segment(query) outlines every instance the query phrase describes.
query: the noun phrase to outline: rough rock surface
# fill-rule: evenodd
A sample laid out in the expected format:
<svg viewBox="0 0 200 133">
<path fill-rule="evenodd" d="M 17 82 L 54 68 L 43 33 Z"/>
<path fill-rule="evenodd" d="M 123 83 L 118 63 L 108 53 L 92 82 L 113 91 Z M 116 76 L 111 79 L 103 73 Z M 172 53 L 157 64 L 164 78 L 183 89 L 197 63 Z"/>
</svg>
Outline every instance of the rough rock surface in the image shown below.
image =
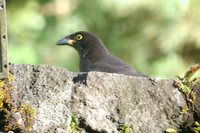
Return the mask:
<svg viewBox="0 0 200 133">
<path fill-rule="evenodd" d="M 160 80 L 122 75 L 116 74 L 96 72 L 82 73 L 74 73 L 70 72 L 65 69 L 46 65 L 35 66 L 31 65 L 14 65 L 10 67 L 14 75 L 14 80 L 13 85 L 17 90 L 20 102 L 27 102 L 37 109 L 37 114 L 36 121 L 31 132 L 36 133 L 62 133 L 70 132 L 70 121 L 72 117 L 76 119 L 76 125 L 78 129 L 78 132 L 85 133 L 120 133 L 121 127 L 129 127 L 130 133 L 159 133 L 163 132 L 168 128 L 172 128 L 176 129 L 182 121 L 181 116 L 177 116 L 180 106 L 184 106 L 185 102 L 178 90 L 173 87 L 173 80 Z"/>
</svg>

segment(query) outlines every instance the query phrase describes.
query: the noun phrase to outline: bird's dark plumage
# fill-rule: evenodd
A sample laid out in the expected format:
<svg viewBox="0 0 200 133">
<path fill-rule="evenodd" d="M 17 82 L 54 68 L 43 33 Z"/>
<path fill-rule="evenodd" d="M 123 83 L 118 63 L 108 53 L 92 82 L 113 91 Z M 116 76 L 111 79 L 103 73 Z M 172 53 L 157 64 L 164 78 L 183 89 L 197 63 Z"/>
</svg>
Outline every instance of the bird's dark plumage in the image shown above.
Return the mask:
<svg viewBox="0 0 200 133">
<path fill-rule="evenodd" d="M 132 76 L 145 77 L 145 75 L 139 73 L 131 68 L 121 60 L 114 56 L 110 54 L 106 48 L 105 47 L 102 41 L 95 35 L 91 33 L 83 31 L 79 31 L 79 32 L 74 33 L 63 38 L 57 42 L 57 45 L 69 45 L 73 47 L 78 51 L 80 58 L 80 70 L 81 72 L 98 71 L 103 72 L 116 73 L 128 75 Z"/>
</svg>

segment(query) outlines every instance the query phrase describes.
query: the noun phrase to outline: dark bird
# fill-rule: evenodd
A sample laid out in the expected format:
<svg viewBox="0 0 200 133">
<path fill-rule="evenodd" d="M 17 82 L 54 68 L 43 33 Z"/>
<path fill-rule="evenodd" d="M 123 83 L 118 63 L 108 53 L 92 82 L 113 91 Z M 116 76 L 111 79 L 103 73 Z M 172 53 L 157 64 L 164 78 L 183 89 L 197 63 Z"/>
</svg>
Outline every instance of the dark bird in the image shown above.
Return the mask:
<svg viewBox="0 0 200 133">
<path fill-rule="evenodd" d="M 74 33 L 63 38 L 57 42 L 57 45 L 68 45 L 73 47 L 78 51 L 80 58 L 80 62 L 79 67 L 81 72 L 98 71 L 102 72 L 115 73 L 123 74 L 131 76 L 146 77 L 146 76 L 134 70 L 126 64 L 121 60 L 114 56 L 110 54 L 104 45 L 100 38 L 99 38 L 95 35 L 91 33 L 83 31 L 79 31 L 79 32 Z"/>
</svg>

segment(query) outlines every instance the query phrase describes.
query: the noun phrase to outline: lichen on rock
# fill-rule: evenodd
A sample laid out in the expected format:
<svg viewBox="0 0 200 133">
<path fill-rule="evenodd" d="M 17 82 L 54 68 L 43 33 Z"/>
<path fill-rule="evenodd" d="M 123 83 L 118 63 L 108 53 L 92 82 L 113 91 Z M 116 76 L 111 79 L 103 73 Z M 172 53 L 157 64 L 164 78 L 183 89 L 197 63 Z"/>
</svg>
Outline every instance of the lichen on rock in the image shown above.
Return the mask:
<svg viewBox="0 0 200 133">
<path fill-rule="evenodd" d="M 1 79 L 0 80 L 0 131 L 3 132 L 13 131 L 16 132 L 25 132 L 29 131 L 30 127 L 32 127 L 33 123 L 35 119 L 35 111 L 29 104 L 25 104 L 28 106 L 24 107 L 24 104 L 19 104 L 16 94 L 17 96 L 16 91 L 12 84 L 13 79 L 13 75 L 10 73 L 8 77 L 9 78 Z M 22 112 L 26 111 L 26 114 L 24 113 Z M 31 115 L 25 115 L 28 114 L 30 114 Z"/>
</svg>

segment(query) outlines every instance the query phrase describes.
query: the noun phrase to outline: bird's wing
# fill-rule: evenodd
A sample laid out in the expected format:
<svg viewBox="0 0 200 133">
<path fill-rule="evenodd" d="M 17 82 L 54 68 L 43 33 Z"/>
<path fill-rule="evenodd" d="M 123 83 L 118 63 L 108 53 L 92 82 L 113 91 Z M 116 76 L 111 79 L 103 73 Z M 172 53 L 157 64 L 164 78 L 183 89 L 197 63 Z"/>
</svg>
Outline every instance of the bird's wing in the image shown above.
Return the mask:
<svg viewBox="0 0 200 133">
<path fill-rule="evenodd" d="M 128 75 L 133 76 L 138 76 L 142 77 L 145 76 L 141 74 L 130 67 L 121 60 L 113 56 L 110 56 L 110 57 L 100 61 L 93 63 L 92 62 L 89 66 L 89 70 L 92 71 L 99 71 L 103 72 L 116 73 Z"/>
</svg>

